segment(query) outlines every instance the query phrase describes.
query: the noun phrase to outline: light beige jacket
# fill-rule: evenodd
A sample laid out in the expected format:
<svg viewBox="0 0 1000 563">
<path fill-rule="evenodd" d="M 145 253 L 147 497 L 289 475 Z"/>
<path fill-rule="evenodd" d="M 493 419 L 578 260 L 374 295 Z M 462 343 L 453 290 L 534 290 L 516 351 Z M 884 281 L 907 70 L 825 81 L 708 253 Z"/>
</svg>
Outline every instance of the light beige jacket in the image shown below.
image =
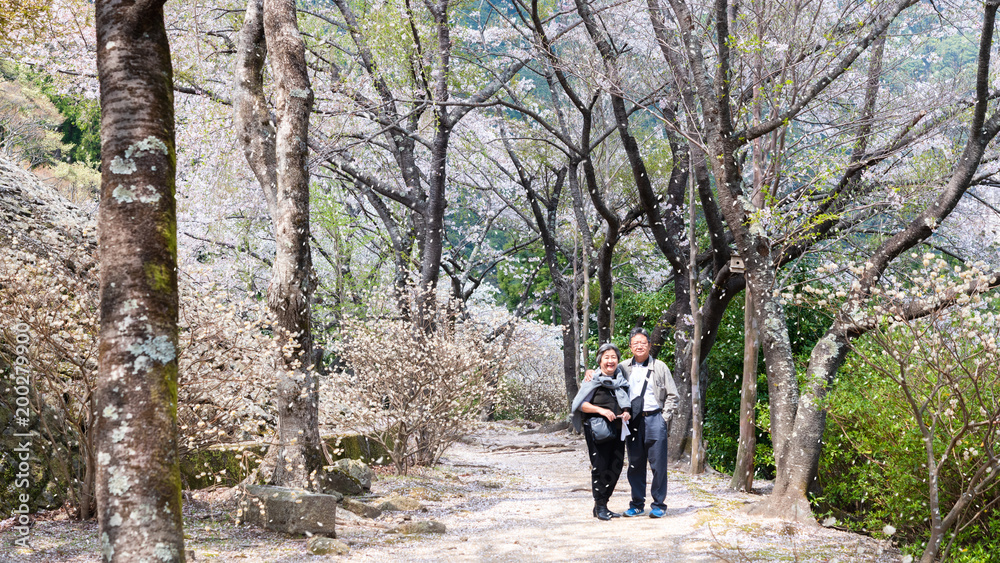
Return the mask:
<svg viewBox="0 0 1000 563">
<path fill-rule="evenodd" d="M 671 372 L 665 363 L 655 358 L 651 358 L 652 375 L 649 380 L 649 385 L 653 387 L 654 393 L 658 404 L 658 408 L 662 408 L 662 415 L 665 421 L 669 423 L 677 407 L 678 401 L 678 393 Z M 634 363 L 633 357 L 620 364 L 627 377 L 631 375 L 631 369 Z"/>
</svg>

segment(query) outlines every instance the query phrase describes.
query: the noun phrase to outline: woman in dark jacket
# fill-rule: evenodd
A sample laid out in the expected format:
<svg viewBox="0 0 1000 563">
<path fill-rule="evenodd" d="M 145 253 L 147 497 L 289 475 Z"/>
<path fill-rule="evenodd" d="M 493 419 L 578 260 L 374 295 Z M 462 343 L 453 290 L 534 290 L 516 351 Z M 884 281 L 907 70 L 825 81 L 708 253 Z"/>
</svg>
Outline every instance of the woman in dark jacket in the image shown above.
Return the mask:
<svg viewBox="0 0 1000 563">
<path fill-rule="evenodd" d="M 619 479 L 624 463 L 625 444 L 621 436 L 623 422 L 627 423 L 631 414 L 628 386 L 628 379 L 619 367 L 620 351 L 613 344 L 607 343 L 599 348 L 597 353 L 600 373 L 589 382 L 584 382 L 573 402 L 572 408 L 574 425 L 578 431 L 583 431 L 587 443 L 592 470 L 592 490 L 595 501 L 594 516 L 602 520 L 608 520 L 622 515 L 608 510 L 607 504 Z M 611 438 L 599 442 L 591 426 L 594 418 L 602 418 L 610 424 Z"/>
</svg>

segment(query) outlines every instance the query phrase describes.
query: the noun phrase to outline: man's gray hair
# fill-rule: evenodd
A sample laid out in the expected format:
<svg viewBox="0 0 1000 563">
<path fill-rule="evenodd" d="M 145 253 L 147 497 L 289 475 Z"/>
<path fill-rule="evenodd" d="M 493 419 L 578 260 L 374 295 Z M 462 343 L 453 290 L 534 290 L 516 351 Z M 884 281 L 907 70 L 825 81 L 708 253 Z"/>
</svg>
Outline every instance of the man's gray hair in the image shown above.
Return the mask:
<svg viewBox="0 0 1000 563">
<path fill-rule="evenodd" d="M 639 334 L 643 335 L 647 340 L 648 343 L 651 343 L 651 338 L 647 330 L 640 326 L 636 326 L 638 327 L 633 328 L 630 333 L 629 339 L 630 343 L 633 337 Z"/>
<path fill-rule="evenodd" d="M 613 350 L 616 354 L 619 362 L 621 361 L 621 352 L 617 346 L 610 342 L 606 342 L 599 347 L 596 356 L 599 364 L 605 352 L 609 350 Z"/>
</svg>

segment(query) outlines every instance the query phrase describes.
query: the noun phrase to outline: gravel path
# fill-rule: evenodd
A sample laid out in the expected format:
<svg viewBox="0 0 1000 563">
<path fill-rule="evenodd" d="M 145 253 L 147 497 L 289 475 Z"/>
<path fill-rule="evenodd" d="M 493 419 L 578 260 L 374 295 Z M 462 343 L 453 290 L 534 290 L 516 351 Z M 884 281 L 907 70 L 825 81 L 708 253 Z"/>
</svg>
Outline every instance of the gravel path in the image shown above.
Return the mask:
<svg viewBox="0 0 1000 563">
<path fill-rule="evenodd" d="M 399 493 L 421 500 L 425 509 L 408 513 L 387 513 L 375 520 L 363 519 L 345 511 L 338 511 L 338 539 L 352 546 L 349 554 L 330 558 L 357 562 L 434 561 L 519 562 L 523 561 L 612 562 L 622 561 L 733 562 L 900 562 L 899 552 L 884 541 L 833 529 L 801 526 L 748 516 L 742 509 L 761 497 L 728 491 L 725 478 L 715 473 L 697 477 L 671 470 L 667 517 L 657 520 L 646 517 L 601 522 L 593 517 L 586 449 L 583 439 L 567 432 L 524 434 L 521 429 L 498 424 L 485 427 L 471 441 L 454 445 L 437 468 L 402 477 L 383 477 L 374 482 L 372 500 Z M 294 562 L 323 560 L 306 552 L 306 541 L 231 523 L 231 511 L 209 502 L 192 501 L 186 509 L 186 548 L 200 561 Z M 0 562 L 97 562 L 96 524 L 61 521 L 39 521 L 33 530 L 34 553 L 13 552 L 11 532 L 1 533 Z M 387 533 L 387 529 L 406 521 L 435 520 L 446 525 L 447 533 L 409 536 Z M 617 512 L 626 509 L 629 500 L 628 485 L 623 475 L 609 506 Z"/>
</svg>

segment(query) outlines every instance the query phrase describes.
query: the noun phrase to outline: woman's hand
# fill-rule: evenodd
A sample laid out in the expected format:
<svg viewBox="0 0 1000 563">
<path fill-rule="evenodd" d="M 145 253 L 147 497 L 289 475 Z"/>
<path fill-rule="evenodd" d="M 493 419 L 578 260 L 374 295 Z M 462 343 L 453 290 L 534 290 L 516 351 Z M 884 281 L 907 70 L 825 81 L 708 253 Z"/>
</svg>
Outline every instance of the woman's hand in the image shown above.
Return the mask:
<svg viewBox="0 0 1000 563">
<path fill-rule="evenodd" d="M 601 413 L 604 417 L 608 419 L 609 422 L 613 422 L 617 417 L 612 410 L 608 409 L 604 409 L 604 413 Z"/>
<path fill-rule="evenodd" d="M 624 411 L 621 417 L 624 422 L 627 423 L 629 422 L 631 417 L 629 411 Z"/>
</svg>

